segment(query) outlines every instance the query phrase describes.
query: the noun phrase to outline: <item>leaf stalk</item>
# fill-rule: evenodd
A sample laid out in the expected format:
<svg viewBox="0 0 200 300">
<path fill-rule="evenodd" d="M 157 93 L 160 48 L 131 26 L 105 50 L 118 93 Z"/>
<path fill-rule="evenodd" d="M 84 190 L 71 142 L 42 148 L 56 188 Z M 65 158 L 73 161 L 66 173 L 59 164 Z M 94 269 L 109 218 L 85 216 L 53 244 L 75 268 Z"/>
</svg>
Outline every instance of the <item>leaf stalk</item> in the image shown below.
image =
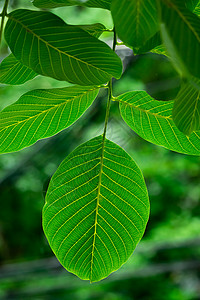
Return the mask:
<svg viewBox="0 0 200 300">
<path fill-rule="evenodd" d="M 112 87 L 112 77 L 108 84 L 108 100 L 106 110 L 105 122 L 103 136 L 103 145 L 105 141 L 105 139 L 107 128 L 108 122 L 110 110 L 112 98 L 113 98 Z M 116 32 L 114 27 L 113 31 L 114 35 L 113 40 L 113 50 L 114 52 L 117 44 L 117 37 Z"/>
</svg>

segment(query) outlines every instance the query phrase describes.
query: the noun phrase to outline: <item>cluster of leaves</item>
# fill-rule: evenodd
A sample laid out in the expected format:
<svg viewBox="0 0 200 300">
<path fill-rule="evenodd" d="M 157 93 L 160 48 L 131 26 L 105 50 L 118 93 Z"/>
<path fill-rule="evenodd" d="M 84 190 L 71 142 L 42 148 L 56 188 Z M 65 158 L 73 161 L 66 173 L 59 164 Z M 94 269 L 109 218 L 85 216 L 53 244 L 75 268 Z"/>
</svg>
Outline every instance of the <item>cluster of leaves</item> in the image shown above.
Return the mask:
<svg viewBox="0 0 200 300">
<path fill-rule="evenodd" d="M 8 4 L 6 0 L 1 18 L 8 17 L 5 29 L 5 39 L 12 53 L 1 62 L 0 69 L 0 83 L 18 85 L 41 75 L 72 83 L 71 87 L 59 89 L 34 90 L 22 95 L 20 99 L 0 112 L 0 153 L 6 153 L 20 150 L 31 145 L 40 139 L 49 137 L 68 127 L 78 119 L 94 101 L 98 94 L 100 88 L 108 89 L 108 103 L 103 134 L 79 146 L 64 160 L 52 178 L 47 192 L 45 205 L 43 211 L 43 228 L 52 249 L 63 266 L 83 279 L 88 279 L 92 282 L 100 280 L 119 268 L 129 257 L 142 237 L 149 217 L 149 199 L 142 173 L 131 157 L 121 147 L 105 138 L 111 101 L 118 102 L 122 118 L 136 133 L 146 140 L 174 151 L 191 155 L 200 155 L 200 108 L 199 104 L 200 86 L 199 52 L 200 48 L 200 2 L 193 0 L 81 0 L 33 0 L 35 7 L 48 9 L 65 6 L 76 5 L 101 8 L 111 10 L 114 24 L 114 45 L 113 50 L 98 38 L 106 29 L 103 24 L 81 25 L 68 25 L 60 18 L 51 12 L 19 9 L 7 14 L 6 9 Z M 120 79 L 122 72 L 122 62 L 114 51 L 117 44 L 116 34 L 126 46 L 131 48 L 138 55 L 149 51 L 168 56 L 181 76 L 182 84 L 180 91 L 174 101 L 155 101 L 144 91 L 132 91 L 116 97 L 112 97 L 112 78 Z"/>
</svg>

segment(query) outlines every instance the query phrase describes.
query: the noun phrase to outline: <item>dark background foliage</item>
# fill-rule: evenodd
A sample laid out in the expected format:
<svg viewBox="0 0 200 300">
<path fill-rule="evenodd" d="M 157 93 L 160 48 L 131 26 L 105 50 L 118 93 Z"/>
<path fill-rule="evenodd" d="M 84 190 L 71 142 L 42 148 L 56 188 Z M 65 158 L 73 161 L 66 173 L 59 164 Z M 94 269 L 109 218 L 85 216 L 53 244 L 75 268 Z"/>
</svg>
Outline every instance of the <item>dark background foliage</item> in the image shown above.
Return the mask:
<svg viewBox="0 0 200 300">
<path fill-rule="evenodd" d="M 109 138 L 123 147 L 136 161 L 142 170 L 148 187 L 151 205 L 151 214 L 145 235 L 132 257 L 128 261 L 121 269 L 99 283 L 91 285 L 87 282 L 83 282 L 60 267 L 47 243 L 41 227 L 41 211 L 44 204 L 44 197 L 51 176 L 61 162 L 76 146 L 102 132 L 105 112 L 106 94 L 103 90 L 91 108 L 70 128 L 51 138 L 40 141 L 31 147 L 16 153 L 1 155 L 0 160 L 0 199 L 1 203 L 0 216 L 0 299 L 63 299 L 84 300 L 97 299 L 102 300 L 159 299 L 171 299 L 178 300 L 199 299 L 200 291 L 200 218 L 200 207 L 199 203 L 200 195 L 200 171 L 199 166 L 200 158 L 175 153 L 149 143 L 143 140 L 128 128 L 119 115 L 117 103 L 112 105 L 108 133 Z M 180 81 L 170 63 L 165 57 L 152 54 L 148 54 L 134 57 L 129 49 L 120 46 L 117 52 L 123 60 L 125 67 L 124 75 L 119 82 L 114 82 L 114 96 L 129 90 L 146 89 L 154 98 L 164 100 L 173 99 L 179 90 Z M 62 17 L 67 23 L 78 24 L 100 22 L 111 28 L 112 24 L 109 12 L 98 9 L 69 7 L 54 10 L 56 14 Z M 34 88 L 65 87 L 65 83 L 39 76 L 33 80 L 21 86 L 0 86 L 0 107 L 2 108 L 18 99 L 20 95 Z M 10 2 L 14 8 L 33 7 L 30 1 L 15 1 Z M 0 56 L 1 61 L 9 51 L 4 43 Z M 108 33 L 102 37 L 110 44 L 110 37 Z"/>
</svg>

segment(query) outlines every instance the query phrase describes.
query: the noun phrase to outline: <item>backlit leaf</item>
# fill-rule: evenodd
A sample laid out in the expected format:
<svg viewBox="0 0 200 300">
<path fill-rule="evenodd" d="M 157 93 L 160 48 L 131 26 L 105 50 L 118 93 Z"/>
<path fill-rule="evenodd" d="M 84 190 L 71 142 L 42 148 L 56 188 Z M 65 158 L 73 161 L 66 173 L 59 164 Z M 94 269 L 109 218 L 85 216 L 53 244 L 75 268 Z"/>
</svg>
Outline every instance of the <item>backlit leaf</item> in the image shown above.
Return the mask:
<svg viewBox="0 0 200 300">
<path fill-rule="evenodd" d="M 154 144 L 159 145 L 171 150 L 182 153 L 193 155 L 200 155 L 200 133 L 194 131 L 189 137 L 180 132 L 173 122 L 172 117 L 172 112 L 174 101 L 157 101 L 152 98 L 144 91 L 135 91 L 133 92 L 129 92 L 122 95 L 115 99 L 115 101 L 118 101 L 120 105 L 120 111 L 123 118 L 126 123 L 139 135 L 146 140 Z"/>
<path fill-rule="evenodd" d="M 194 11 L 195 14 L 199 17 L 200 17 L 200 0 L 197 6 Z"/>
<path fill-rule="evenodd" d="M 133 47 L 140 47 L 151 37 L 158 31 L 158 17 L 157 4 L 156 0 L 113 0 L 111 4 L 111 10 L 115 26 L 120 39 L 124 42 Z"/>
<path fill-rule="evenodd" d="M 92 103 L 98 93 L 99 87 L 86 87 L 74 86 L 60 89 L 38 90 L 31 91 L 25 94 L 15 103 L 5 108 L 0 114 L 0 153 L 5 153 L 20 150 L 35 143 L 37 140 L 49 137 L 68 127 L 77 120 Z"/>
<path fill-rule="evenodd" d="M 43 211 L 43 228 L 51 247 L 61 264 L 69 271 L 77 275 L 82 279 L 93 282 L 98 281 L 106 277 L 112 272 L 118 269 L 130 256 L 143 235 L 149 216 L 149 204 L 147 192 L 144 180 L 141 171 L 129 155 L 120 147 L 107 139 L 103 143 L 103 136 L 98 136 L 75 149 L 62 163 L 52 178 L 47 192 L 45 205 Z"/>
<path fill-rule="evenodd" d="M 15 85 L 19 85 L 24 83 L 32 79 L 38 75 L 37 73 L 25 66 L 12 55 L 14 54 L 11 54 L 3 60 L 0 65 L 0 83 Z"/>
<path fill-rule="evenodd" d="M 81 85 L 96 85 L 108 82 L 111 77 L 120 78 L 122 70 L 122 64 L 120 58 L 103 42 L 92 36 L 77 26 L 68 25 L 61 19 L 52 13 L 26 10 L 16 10 L 8 15 L 9 19 L 6 25 L 5 32 L 5 37 L 11 50 L 18 60 L 35 71 L 36 73 L 55 78 L 55 79 L 67 81 Z"/>
<path fill-rule="evenodd" d="M 199 87 L 200 85 L 200 81 L 196 79 L 192 79 L 194 80 L 194 82 L 188 81 L 182 83 L 181 89 L 176 98 L 175 101 L 173 109 L 173 119 L 176 125 L 184 134 L 189 135 L 194 131 L 200 130 L 200 91 Z"/>
<path fill-rule="evenodd" d="M 161 20 L 162 18 L 161 30 L 163 39 L 168 52 L 175 66 L 180 73 L 188 77 L 189 73 L 197 77 L 200 77 L 200 67 L 199 69 L 200 57 L 199 55 L 200 51 L 200 19 L 193 13 L 188 10 L 185 6 L 183 0 L 161 0 Z"/>
<path fill-rule="evenodd" d="M 71 6 L 76 5 L 90 7 L 104 8 L 109 10 L 110 8 L 110 6 L 111 0 L 34 0 L 33 3 L 36 7 L 43 8 L 53 8 L 65 6 Z"/>
</svg>

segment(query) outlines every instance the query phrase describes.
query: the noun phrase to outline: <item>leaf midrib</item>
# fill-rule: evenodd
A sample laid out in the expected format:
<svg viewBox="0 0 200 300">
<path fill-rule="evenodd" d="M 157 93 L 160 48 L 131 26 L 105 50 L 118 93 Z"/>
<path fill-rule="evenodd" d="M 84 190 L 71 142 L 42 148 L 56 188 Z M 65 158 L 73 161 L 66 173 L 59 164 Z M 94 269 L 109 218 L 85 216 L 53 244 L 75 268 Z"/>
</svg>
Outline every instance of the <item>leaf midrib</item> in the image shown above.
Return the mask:
<svg viewBox="0 0 200 300">
<path fill-rule="evenodd" d="M 25 25 L 21 22 L 13 17 L 12 15 L 8 15 L 8 18 L 18 23 L 28 32 L 32 34 L 41 41 L 44 42 L 47 46 L 52 48 L 58 52 L 72 59 L 76 60 L 89 66 L 92 68 L 94 68 L 110 76 L 112 76 L 113 75 L 95 66 L 80 59 L 67 53 L 62 51 L 58 48 L 57 48 L 50 44 L 35 33 Z"/>
<path fill-rule="evenodd" d="M 98 218 L 98 211 L 100 204 L 100 194 L 102 178 L 103 170 L 104 151 L 105 147 L 105 135 L 103 135 L 102 138 L 102 149 L 100 161 L 100 167 L 99 180 L 98 185 L 97 198 L 97 202 L 95 218 L 94 230 L 93 239 L 92 249 L 91 260 L 91 268 L 90 277 L 90 281 L 92 281 L 93 264 L 94 260 L 94 256 L 95 244 L 97 232 Z"/>
</svg>

